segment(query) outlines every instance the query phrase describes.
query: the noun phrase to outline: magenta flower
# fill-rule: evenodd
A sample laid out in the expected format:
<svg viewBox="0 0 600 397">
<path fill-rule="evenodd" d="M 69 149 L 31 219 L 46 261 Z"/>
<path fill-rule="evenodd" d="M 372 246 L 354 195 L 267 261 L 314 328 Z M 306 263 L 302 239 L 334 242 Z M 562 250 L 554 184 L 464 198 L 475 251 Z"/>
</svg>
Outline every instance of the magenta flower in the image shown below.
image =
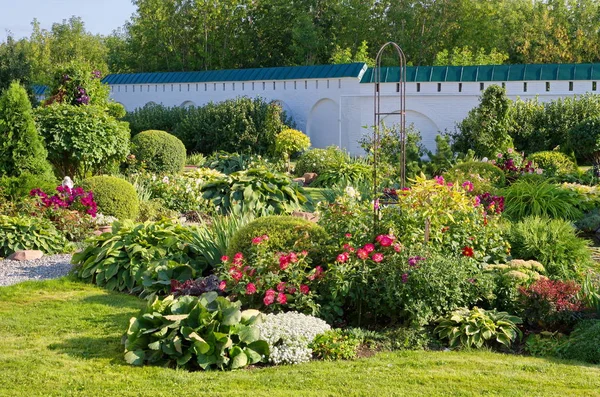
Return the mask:
<svg viewBox="0 0 600 397">
<path fill-rule="evenodd" d="M 373 261 L 377 263 L 381 262 L 384 258 L 383 254 L 381 253 L 374 253 L 371 258 L 372 258 Z"/>
<path fill-rule="evenodd" d="M 466 182 L 463 182 L 462 187 L 468 192 L 474 191 L 473 190 L 474 186 L 473 186 L 472 182 L 468 181 L 464 181 Z"/>
</svg>

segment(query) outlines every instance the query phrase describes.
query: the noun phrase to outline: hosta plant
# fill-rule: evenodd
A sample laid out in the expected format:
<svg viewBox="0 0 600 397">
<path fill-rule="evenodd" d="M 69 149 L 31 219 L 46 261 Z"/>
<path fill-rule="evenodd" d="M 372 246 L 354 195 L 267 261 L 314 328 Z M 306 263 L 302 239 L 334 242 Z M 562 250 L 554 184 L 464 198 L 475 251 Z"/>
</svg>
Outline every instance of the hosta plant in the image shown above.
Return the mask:
<svg viewBox="0 0 600 397">
<path fill-rule="evenodd" d="M 61 233 L 58 232 L 50 221 L 42 218 L 17 216 L 15 217 L 0 215 L 0 257 L 5 257 L 16 251 L 23 250 L 40 250 L 47 254 L 54 254 L 68 252 L 72 252 L 72 246 Z"/>
<path fill-rule="evenodd" d="M 258 216 L 273 214 L 289 213 L 307 203 L 308 199 L 303 189 L 289 179 L 286 175 L 276 172 L 272 172 L 264 168 L 254 168 L 249 170 L 235 172 L 226 177 L 206 184 L 202 187 L 203 197 L 211 201 L 221 212 L 225 214 L 230 212 L 237 215 L 252 212 Z"/>
<path fill-rule="evenodd" d="M 267 342 L 260 339 L 260 332 L 257 326 L 262 320 L 262 314 L 255 310 L 241 311 L 241 302 L 231 302 L 223 297 L 219 297 L 216 292 L 208 292 L 198 297 L 192 296 L 175 297 L 169 296 L 163 299 L 155 298 L 139 316 L 131 318 L 125 339 L 125 360 L 130 364 L 139 366 L 146 364 L 186 368 L 190 370 L 203 369 L 201 370 L 218 369 L 223 370 L 240 368 L 264 361 L 269 353 Z"/>
<path fill-rule="evenodd" d="M 195 232 L 194 228 L 182 226 L 168 221 L 153 223 L 149 222 L 136 225 L 130 222 L 116 222 L 112 224 L 113 233 L 105 233 L 89 240 L 89 245 L 85 250 L 73 256 L 72 262 L 77 265 L 75 274 L 80 278 L 111 290 L 125 291 L 131 293 L 168 293 L 172 280 L 185 281 L 199 276 L 208 269 L 208 264 L 195 245 L 190 243 Z"/>
<path fill-rule="evenodd" d="M 471 310 L 465 308 L 454 311 L 449 317 L 441 319 L 433 332 L 439 335 L 440 339 L 447 339 L 451 347 L 471 347 L 480 348 L 487 344 L 496 342 L 507 347 L 518 337 L 523 336 L 517 325 L 522 322 L 519 317 L 511 315 L 505 312 L 498 312 L 494 310 L 488 311 L 476 307 Z"/>
</svg>

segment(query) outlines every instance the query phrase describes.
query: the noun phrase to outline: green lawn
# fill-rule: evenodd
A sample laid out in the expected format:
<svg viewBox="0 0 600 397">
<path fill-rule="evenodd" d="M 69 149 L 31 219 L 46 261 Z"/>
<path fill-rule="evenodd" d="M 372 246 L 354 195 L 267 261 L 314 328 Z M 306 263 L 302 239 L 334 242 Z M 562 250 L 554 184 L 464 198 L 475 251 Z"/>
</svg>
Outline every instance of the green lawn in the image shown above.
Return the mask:
<svg viewBox="0 0 600 397">
<path fill-rule="evenodd" d="M 495 395 L 518 396 L 600 396 L 600 367 L 487 352 L 407 352 L 385 353 L 351 362 L 314 362 L 304 365 L 275 367 L 227 372 L 192 373 L 157 367 L 134 368 L 123 363 L 120 341 L 130 316 L 135 315 L 144 302 L 134 297 L 108 292 L 98 288 L 63 279 L 44 282 L 29 282 L 10 287 L 0 287 L 0 396 L 194 396 L 326 396 L 333 395 L 356 396 L 439 396 L 443 395 L 464 396 Z"/>
</svg>

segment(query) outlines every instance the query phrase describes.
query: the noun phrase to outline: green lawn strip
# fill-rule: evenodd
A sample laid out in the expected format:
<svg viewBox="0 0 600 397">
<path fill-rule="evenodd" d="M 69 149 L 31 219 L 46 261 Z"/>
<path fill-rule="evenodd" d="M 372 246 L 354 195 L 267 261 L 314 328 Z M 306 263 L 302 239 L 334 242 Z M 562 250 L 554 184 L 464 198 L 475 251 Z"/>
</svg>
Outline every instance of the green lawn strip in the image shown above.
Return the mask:
<svg viewBox="0 0 600 397">
<path fill-rule="evenodd" d="M 0 287 L 0 396 L 185 396 L 196 395 L 219 396 L 318 396 L 339 395 L 354 396 L 427 395 L 472 396 L 487 395 L 518 396 L 600 396 L 600 367 L 581 365 L 577 363 L 499 354 L 485 351 L 453 352 L 406 352 L 382 353 L 372 357 L 349 362 L 313 362 L 301 365 L 259 368 L 229 372 L 189 372 L 157 367 L 134 368 L 124 363 L 120 341 L 129 319 L 145 304 L 142 300 L 128 295 L 113 293 L 88 285 L 63 279 L 43 282 L 29 282 L 10 287 Z"/>
</svg>

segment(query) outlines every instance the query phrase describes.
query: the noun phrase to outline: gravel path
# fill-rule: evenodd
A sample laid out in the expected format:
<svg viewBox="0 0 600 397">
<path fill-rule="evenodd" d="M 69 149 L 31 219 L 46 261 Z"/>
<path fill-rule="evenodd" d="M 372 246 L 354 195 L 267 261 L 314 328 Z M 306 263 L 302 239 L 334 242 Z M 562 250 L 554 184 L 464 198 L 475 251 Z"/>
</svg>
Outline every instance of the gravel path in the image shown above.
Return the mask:
<svg viewBox="0 0 600 397">
<path fill-rule="evenodd" d="M 0 286 L 6 286 L 29 280 L 38 280 L 58 278 L 66 275 L 71 269 L 73 265 L 70 264 L 71 254 L 62 254 L 60 255 L 48 255 L 36 260 L 26 261 L 0 260 Z"/>
</svg>

